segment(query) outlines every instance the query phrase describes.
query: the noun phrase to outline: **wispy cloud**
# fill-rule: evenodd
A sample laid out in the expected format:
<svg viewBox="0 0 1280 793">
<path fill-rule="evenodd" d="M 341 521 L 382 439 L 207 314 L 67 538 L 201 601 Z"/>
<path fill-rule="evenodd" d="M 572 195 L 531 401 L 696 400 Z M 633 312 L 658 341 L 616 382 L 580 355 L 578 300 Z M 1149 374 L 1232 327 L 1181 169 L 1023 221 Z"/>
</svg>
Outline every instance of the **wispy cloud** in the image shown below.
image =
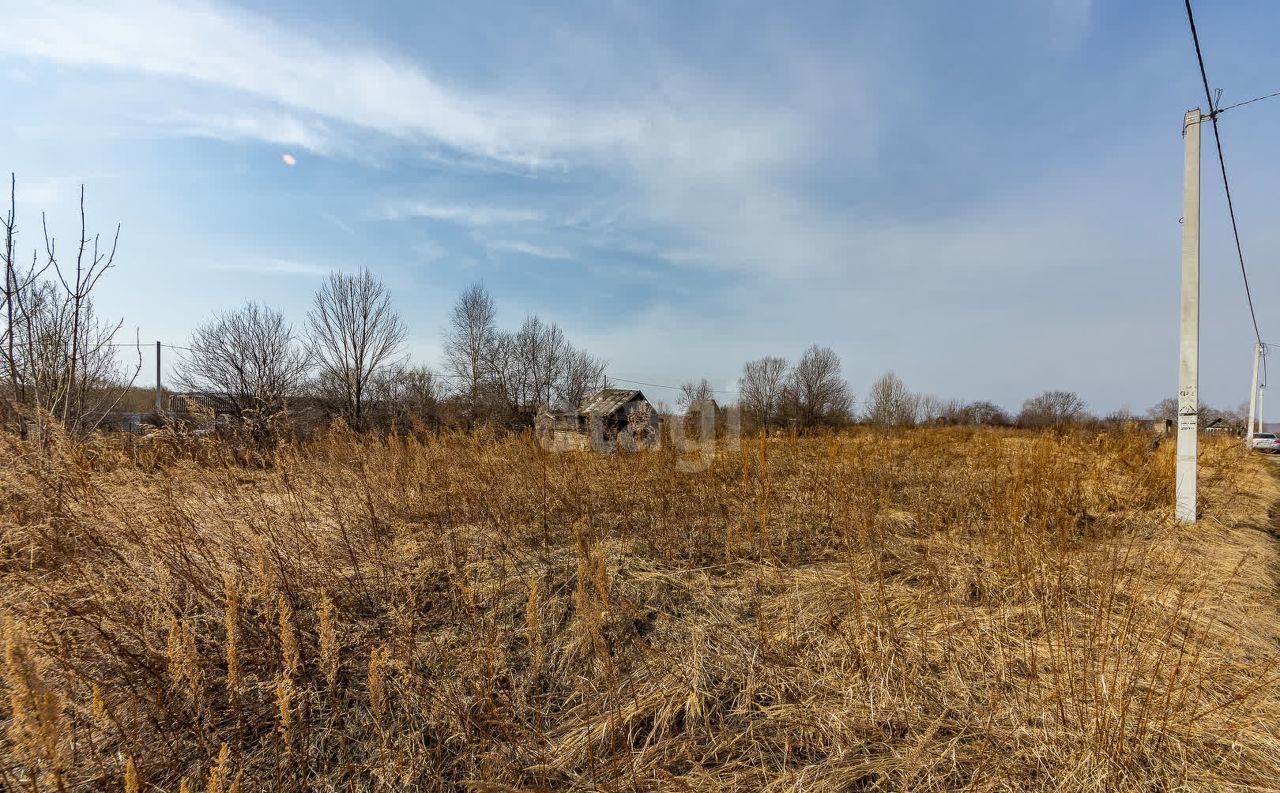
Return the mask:
<svg viewBox="0 0 1280 793">
<path fill-rule="evenodd" d="M 280 104 L 285 107 L 407 139 L 433 141 L 472 155 L 532 167 L 555 161 L 557 152 L 634 141 L 644 133 L 641 123 L 627 112 L 566 113 L 504 98 L 459 93 L 403 57 L 372 51 L 352 50 L 346 41 L 317 41 L 292 32 L 259 15 L 209 3 L 109 0 L 100 3 L 22 4 L 7 15 L 8 30 L 0 49 L 65 64 L 106 67 L 190 80 Z"/>
<path fill-rule="evenodd" d="M 254 140 L 307 150 L 320 155 L 351 153 L 351 143 L 324 121 L 303 119 L 295 115 L 268 110 L 251 112 L 213 114 L 180 112 L 156 120 L 177 134 L 227 141 Z"/>
<path fill-rule="evenodd" d="M 574 258 L 572 253 L 565 249 L 558 247 L 537 244 L 520 240 L 499 240 L 481 240 L 482 244 L 489 250 L 494 251 L 519 254 L 553 260 L 569 260 Z"/>
<path fill-rule="evenodd" d="M 329 39 L 300 35 L 258 14 L 199 0 L 105 0 L 93 3 L 23 4 L 10 16 L 0 49 L 61 64 L 136 72 L 203 85 L 226 108 L 162 118 L 179 131 L 223 139 L 254 138 L 323 153 L 354 153 L 366 148 L 350 138 L 362 129 L 418 147 L 444 167 L 512 173 L 588 170 L 626 191 L 633 209 L 622 222 L 665 225 L 689 231 L 720 266 L 793 273 L 798 267 L 794 254 L 779 260 L 777 252 L 801 250 L 818 217 L 793 195 L 781 195 L 780 169 L 811 157 L 812 133 L 798 109 L 763 105 L 757 97 L 739 97 L 695 79 L 682 83 L 687 71 L 673 64 L 663 76 L 664 90 L 622 103 L 563 99 L 549 93 L 505 94 L 455 88 L 423 65 L 393 53 L 351 46 L 336 30 Z M 417 202 L 388 207 L 382 216 L 389 219 L 428 218 L 473 226 L 542 221 L 536 210 L 460 206 L 455 202 Z M 843 132 L 851 150 L 872 152 L 876 126 L 866 122 Z M 789 200 L 788 212 L 767 217 L 741 210 L 746 200 L 767 211 Z M 738 244 L 744 237 L 769 238 L 771 247 Z M 847 79 L 841 82 L 844 96 L 857 91 Z"/>
<path fill-rule="evenodd" d="M 386 220 L 401 220 L 418 218 L 449 222 L 467 226 L 485 226 L 543 221 L 544 216 L 541 212 L 531 209 L 424 201 L 404 201 L 389 203 L 382 207 L 379 216 Z"/>
<path fill-rule="evenodd" d="M 222 271 L 241 272 L 269 275 L 289 275 L 313 277 L 322 277 L 327 275 L 331 272 L 332 268 L 322 265 L 285 259 L 273 258 L 257 258 L 244 262 L 218 263 L 211 266 L 210 269 Z"/>
</svg>

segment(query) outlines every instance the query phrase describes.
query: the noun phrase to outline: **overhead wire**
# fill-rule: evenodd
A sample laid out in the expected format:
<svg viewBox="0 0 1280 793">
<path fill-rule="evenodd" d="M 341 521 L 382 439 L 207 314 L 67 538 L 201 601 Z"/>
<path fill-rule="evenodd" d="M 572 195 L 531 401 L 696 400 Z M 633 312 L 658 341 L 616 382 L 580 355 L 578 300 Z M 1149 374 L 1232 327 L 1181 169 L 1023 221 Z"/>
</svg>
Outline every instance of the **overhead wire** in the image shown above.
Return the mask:
<svg viewBox="0 0 1280 793">
<path fill-rule="evenodd" d="M 1279 91 L 1229 105 L 1225 107 L 1221 107 L 1217 109 L 1216 113 L 1220 114 L 1229 110 L 1280 96 L 1280 91 Z"/>
<path fill-rule="evenodd" d="M 1257 320 L 1242 249 L 1232 195 L 1230 189 L 1217 120 L 1220 111 L 1215 108 L 1215 103 L 1208 79 L 1190 0 L 1184 0 L 1187 15 L 1192 35 L 1203 86 L 1210 111 L 1208 115 L 1211 121 L 1233 235 L 1252 323 L 1258 343 L 1263 343 Z"/>
</svg>

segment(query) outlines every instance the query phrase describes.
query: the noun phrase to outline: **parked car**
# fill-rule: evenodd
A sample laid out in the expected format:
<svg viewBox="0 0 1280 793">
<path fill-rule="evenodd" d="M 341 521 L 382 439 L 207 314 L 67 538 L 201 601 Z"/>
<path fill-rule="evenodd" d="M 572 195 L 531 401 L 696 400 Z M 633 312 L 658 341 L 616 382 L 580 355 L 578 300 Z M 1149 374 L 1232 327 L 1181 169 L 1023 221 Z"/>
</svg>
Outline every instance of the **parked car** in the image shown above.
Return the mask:
<svg viewBox="0 0 1280 793">
<path fill-rule="evenodd" d="M 1271 453 L 1280 453 L 1280 441 L 1275 433 L 1254 433 L 1251 438 L 1249 444 L 1250 448 L 1256 450 Z"/>
</svg>

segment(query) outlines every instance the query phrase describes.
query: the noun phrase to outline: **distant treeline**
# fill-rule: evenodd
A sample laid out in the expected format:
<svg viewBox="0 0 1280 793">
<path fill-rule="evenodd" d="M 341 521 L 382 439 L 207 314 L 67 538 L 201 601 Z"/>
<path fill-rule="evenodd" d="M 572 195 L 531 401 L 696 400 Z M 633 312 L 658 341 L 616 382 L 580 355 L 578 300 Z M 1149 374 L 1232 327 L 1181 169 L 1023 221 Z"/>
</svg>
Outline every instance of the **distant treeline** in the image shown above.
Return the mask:
<svg viewBox="0 0 1280 793">
<path fill-rule="evenodd" d="M 439 369 L 410 363 L 405 348 L 407 330 L 385 285 L 366 268 L 354 273 L 332 272 L 317 289 L 303 326 L 296 328 L 275 308 L 253 301 L 220 313 L 196 328 L 178 353 L 169 390 L 195 395 L 183 403 L 226 418 L 223 423 L 263 443 L 301 422 L 326 423 L 338 417 L 357 430 L 396 426 L 520 428 L 531 425 L 540 411 L 573 411 L 597 389 L 610 386 L 605 361 L 574 345 L 558 325 L 531 314 L 512 330 L 499 327 L 496 303 L 481 283 L 468 286 L 455 303 L 442 339 L 443 360 Z M 29 257 L 20 253 L 12 177 L 9 207 L 4 220 L 4 284 L 0 296 L 0 359 L 6 384 L 3 402 L 5 424 L 26 429 L 32 422 L 55 421 L 74 434 L 92 431 L 123 411 L 148 411 L 152 401 L 135 383 L 144 367 L 141 345 L 122 336 L 123 321 L 103 318 L 96 312 L 92 294 L 103 277 L 114 268 L 119 225 L 108 238 L 87 232 L 82 188 L 79 239 L 60 248 L 45 226 L 40 245 Z M 1045 427 L 1096 421 L 1081 398 L 1071 391 L 1049 390 L 1027 400 L 1016 415 L 989 401 L 961 402 L 913 392 L 891 371 L 873 383 L 865 400 L 856 400 L 832 348 L 813 344 L 794 362 L 771 355 L 745 363 L 735 392 L 718 392 L 706 378 L 681 384 L 674 409 L 658 398 L 658 410 L 671 413 L 711 403 L 738 406 L 746 428 L 804 431 L 861 422 L 884 426 L 931 424 Z M 1172 399 L 1151 409 L 1151 417 L 1173 416 Z M 1235 423 L 1244 423 L 1236 414 L 1214 411 Z"/>
</svg>

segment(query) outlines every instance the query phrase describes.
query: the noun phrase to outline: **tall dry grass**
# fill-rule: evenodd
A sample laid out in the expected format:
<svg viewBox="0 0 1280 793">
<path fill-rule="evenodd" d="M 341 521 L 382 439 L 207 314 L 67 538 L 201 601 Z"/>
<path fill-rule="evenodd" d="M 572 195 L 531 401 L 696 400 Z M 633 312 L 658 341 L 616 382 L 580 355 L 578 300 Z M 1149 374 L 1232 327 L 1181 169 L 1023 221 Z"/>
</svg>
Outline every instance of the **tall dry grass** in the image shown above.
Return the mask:
<svg viewBox="0 0 1280 793">
<path fill-rule="evenodd" d="M 1205 448 L 1204 519 L 1191 528 L 1170 522 L 1173 452 L 1139 435 L 950 430 L 753 440 L 697 473 L 677 471 L 674 451 L 630 455 L 548 454 L 529 439 L 454 435 L 366 440 L 342 432 L 250 462 L 211 440 L 173 436 L 128 450 L 104 441 L 40 451 L 0 438 L 11 463 L 0 476 L 0 593 L 4 651 L 0 782 L 12 790 L 841 790 L 1068 790 L 1268 788 L 1280 777 L 1276 567 L 1267 510 L 1280 491 L 1264 464 L 1223 443 Z"/>
</svg>

